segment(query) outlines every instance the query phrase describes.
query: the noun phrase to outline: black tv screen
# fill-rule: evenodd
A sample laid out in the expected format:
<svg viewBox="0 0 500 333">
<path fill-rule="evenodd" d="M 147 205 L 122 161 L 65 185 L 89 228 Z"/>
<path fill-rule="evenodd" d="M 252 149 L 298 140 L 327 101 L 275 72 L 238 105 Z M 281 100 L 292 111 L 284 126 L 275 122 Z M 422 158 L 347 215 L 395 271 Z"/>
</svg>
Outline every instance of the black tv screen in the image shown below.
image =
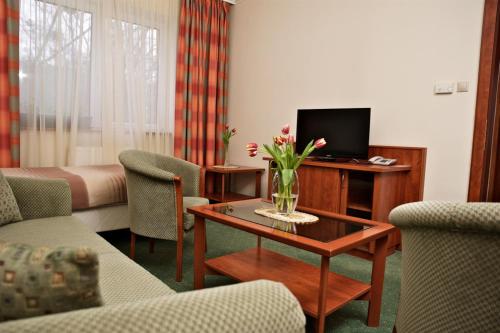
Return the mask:
<svg viewBox="0 0 500 333">
<path fill-rule="evenodd" d="M 300 154 L 311 140 L 315 140 L 324 137 L 327 143 L 323 148 L 315 150 L 311 155 L 320 157 L 333 158 L 367 159 L 368 154 L 370 123 L 370 108 L 353 108 L 351 109 L 302 109 L 298 110 L 297 119 L 296 144 L 296 150 Z"/>
</svg>

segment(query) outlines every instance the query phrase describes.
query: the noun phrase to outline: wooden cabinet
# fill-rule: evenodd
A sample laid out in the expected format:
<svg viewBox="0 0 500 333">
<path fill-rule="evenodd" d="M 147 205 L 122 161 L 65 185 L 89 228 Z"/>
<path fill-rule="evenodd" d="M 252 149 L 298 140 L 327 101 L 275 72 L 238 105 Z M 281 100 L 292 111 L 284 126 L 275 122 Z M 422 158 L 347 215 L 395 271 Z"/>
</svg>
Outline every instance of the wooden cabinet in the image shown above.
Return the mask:
<svg viewBox="0 0 500 333">
<path fill-rule="evenodd" d="M 380 155 L 385 157 L 398 159 L 398 164 L 393 166 L 382 166 L 367 164 L 327 162 L 314 160 L 306 160 L 298 170 L 299 180 L 299 201 L 298 205 L 382 222 L 389 222 L 388 217 L 391 210 L 397 206 L 404 203 L 422 200 L 425 170 L 426 148 L 378 146 L 370 146 L 370 156 Z M 400 243 L 399 230 L 389 238 L 389 248 L 394 250 Z M 268 172 L 268 198 L 270 198 L 272 173 Z M 374 243 L 364 250 L 369 253 L 374 253 Z M 269 161 L 271 167 L 272 161 Z"/>
<path fill-rule="evenodd" d="M 297 170 L 299 181 L 299 200 L 298 205 L 311 208 L 334 212 L 340 212 L 340 200 L 332 200 L 332 197 L 338 197 L 341 180 L 341 173 L 339 169 L 331 168 L 325 168 L 304 164 Z M 310 184 L 314 184 L 314 189 L 311 188 Z M 328 181 L 323 182 L 322 179 L 327 179 Z"/>
</svg>

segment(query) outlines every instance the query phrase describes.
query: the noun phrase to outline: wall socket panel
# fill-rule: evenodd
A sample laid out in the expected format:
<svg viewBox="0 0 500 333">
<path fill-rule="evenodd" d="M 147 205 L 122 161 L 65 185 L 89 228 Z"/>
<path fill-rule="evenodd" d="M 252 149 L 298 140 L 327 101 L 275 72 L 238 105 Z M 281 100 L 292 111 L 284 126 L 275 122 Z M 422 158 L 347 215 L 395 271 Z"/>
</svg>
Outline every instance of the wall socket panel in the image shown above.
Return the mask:
<svg viewBox="0 0 500 333">
<path fill-rule="evenodd" d="M 454 82 L 444 81 L 442 82 L 436 82 L 434 86 L 434 94 L 452 94 L 454 91 Z"/>
<path fill-rule="evenodd" d="M 469 81 L 458 81 L 457 84 L 457 92 L 468 92 L 469 90 Z"/>
</svg>

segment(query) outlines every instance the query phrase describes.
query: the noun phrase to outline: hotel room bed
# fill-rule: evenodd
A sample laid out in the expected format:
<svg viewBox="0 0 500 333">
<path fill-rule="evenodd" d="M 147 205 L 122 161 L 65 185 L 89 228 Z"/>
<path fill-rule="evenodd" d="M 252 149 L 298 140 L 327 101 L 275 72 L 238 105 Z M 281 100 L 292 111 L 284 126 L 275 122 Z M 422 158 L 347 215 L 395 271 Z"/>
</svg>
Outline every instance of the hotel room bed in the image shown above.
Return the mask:
<svg viewBox="0 0 500 333">
<path fill-rule="evenodd" d="M 1 169 L 5 176 L 10 177 L 53 178 L 61 178 L 67 180 L 71 187 L 73 215 L 79 218 L 96 232 L 129 228 L 127 204 L 127 194 L 124 170 L 121 165 L 98 165 L 96 166 L 52 167 L 22 168 L 3 168 Z"/>
</svg>

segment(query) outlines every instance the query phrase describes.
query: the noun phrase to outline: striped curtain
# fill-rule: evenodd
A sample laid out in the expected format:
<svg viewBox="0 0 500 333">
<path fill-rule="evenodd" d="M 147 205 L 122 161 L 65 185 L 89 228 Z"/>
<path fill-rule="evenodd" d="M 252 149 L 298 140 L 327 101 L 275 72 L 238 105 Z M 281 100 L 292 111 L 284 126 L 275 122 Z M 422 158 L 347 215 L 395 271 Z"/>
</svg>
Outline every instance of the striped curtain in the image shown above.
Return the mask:
<svg viewBox="0 0 500 333">
<path fill-rule="evenodd" d="M 0 0 L 0 167 L 19 167 L 20 153 L 19 144 L 20 140 L 19 133 L 19 47 L 19 0 Z"/>
<path fill-rule="evenodd" d="M 176 156 L 202 166 L 208 166 L 222 163 L 223 157 L 223 150 L 222 133 L 227 111 L 227 74 L 228 64 L 227 60 L 228 32 L 228 18 L 230 5 L 220 0 L 182 0 L 178 38 L 176 91 L 174 152 Z"/>
</svg>

